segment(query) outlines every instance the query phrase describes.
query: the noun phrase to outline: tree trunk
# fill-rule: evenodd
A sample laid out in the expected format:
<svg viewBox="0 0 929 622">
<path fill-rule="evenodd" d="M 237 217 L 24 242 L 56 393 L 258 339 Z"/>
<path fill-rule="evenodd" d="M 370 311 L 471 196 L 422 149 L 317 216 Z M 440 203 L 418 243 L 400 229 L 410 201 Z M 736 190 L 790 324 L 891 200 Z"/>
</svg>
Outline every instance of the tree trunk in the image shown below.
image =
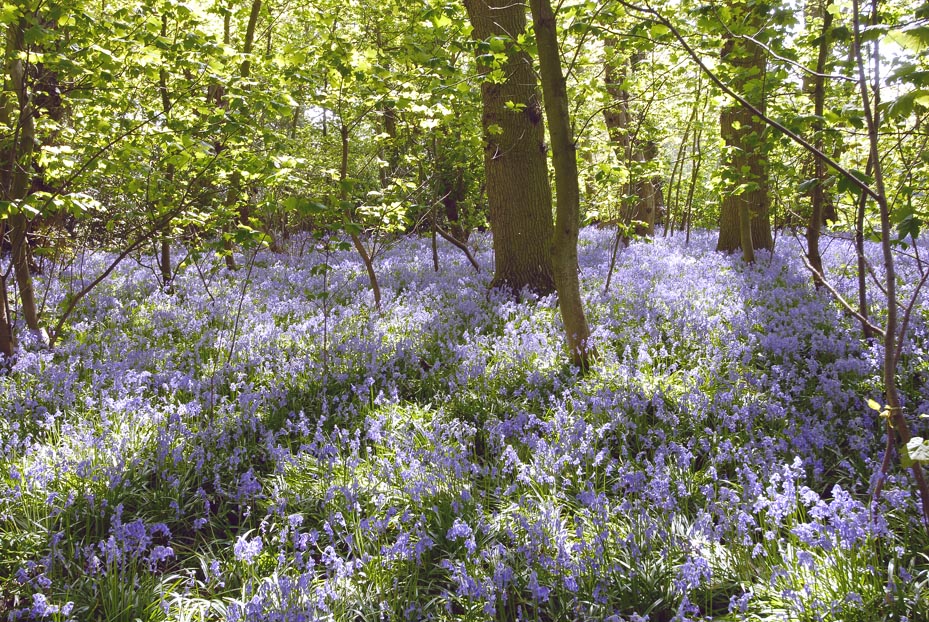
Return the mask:
<svg viewBox="0 0 929 622">
<path fill-rule="evenodd" d="M 531 59 L 515 39 L 526 30 L 525 5 L 507 0 L 464 0 L 476 39 L 504 45 L 508 58 L 498 67 L 492 67 L 479 58 L 479 72 L 482 76 L 482 124 L 485 146 L 485 172 L 490 224 L 493 235 L 495 271 L 491 287 L 507 289 L 515 293 L 527 287 L 540 294 L 550 294 L 554 289 L 550 242 L 553 236 L 551 187 L 549 183 L 541 106 Z"/>
<path fill-rule="evenodd" d="M 576 146 L 572 133 L 565 80 L 562 70 L 554 14 L 549 0 L 529 0 L 537 41 L 543 96 L 551 143 L 557 193 L 555 230 L 552 242 L 552 260 L 560 310 L 566 333 L 567 344 L 573 364 L 587 372 L 595 354 L 589 343 L 590 333 L 584 312 L 579 283 L 577 245 L 579 232 L 580 202 Z"/>
<path fill-rule="evenodd" d="M 630 109 L 630 92 L 623 87 L 629 74 L 644 58 L 643 53 L 634 53 L 627 64 L 618 62 L 615 37 L 607 37 L 605 41 L 606 56 L 604 63 L 605 88 L 615 104 L 604 109 L 603 116 L 615 153 L 630 173 L 628 194 L 636 197 L 633 203 L 623 207 L 621 217 L 622 223 L 629 224 L 635 222 L 635 232 L 639 235 L 653 235 L 659 203 L 659 181 L 651 178 L 642 178 L 639 169 L 657 155 L 657 148 L 653 143 L 641 140 L 638 135 L 642 124 L 642 118 L 634 126 Z"/>
<path fill-rule="evenodd" d="M 883 385 L 886 404 L 889 449 L 895 436 L 900 446 L 905 447 L 912 437 L 900 398 L 896 376 L 898 364 L 898 302 L 894 254 L 892 247 L 890 211 L 885 188 L 879 148 L 880 104 L 880 65 L 879 40 L 872 41 L 873 48 L 871 74 L 873 81 L 870 90 L 866 77 L 860 27 L 860 13 L 858 0 L 853 1 L 854 49 L 858 73 L 858 81 L 866 120 L 876 196 L 881 224 L 881 246 L 885 272 L 885 288 L 887 311 L 884 338 Z M 922 506 L 923 526 L 929 531 L 929 486 L 919 461 L 913 461 L 911 467 Z M 878 0 L 872 0 L 870 25 L 878 25 Z M 901 331 L 899 338 L 902 342 L 904 336 Z M 869 91 L 874 94 L 872 101 Z"/>
<path fill-rule="evenodd" d="M 261 8 L 261 0 L 253 0 L 251 7 L 243 44 L 243 50 L 244 59 L 240 66 L 239 75 L 245 81 L 250 77 L 251 61 L 250 56 L 253 50 L 256 27 Z M 237 215 L 239 222 L 245 224 L 249 220 L 248 207 L 248 201 L 240 201 L 242 178 L 240 170 L 234 170 L 230 176 L 225 201 L 225 206 L 230 213 L 238 205 Z M 230 237 L 233 228 L 227 223 L 223 228 L 223 251 L 225 263 L 228 270 L 233 271 L 238 269 L 234 254 L 234 245 Z M 230 3 L 230 12 L 226 14 L 224 21 L 224 44 L 229 45 L 231 41 L 231 21 L 230 17 L 232 5 Z M 227 108 L 227 104 L 224 98 L 224 87 L 216 84 L 213 97 L 218 106 Z"/>
<path fill-rule="evenodd" d="M 8 360 L 1 363 L 8 363 L 14 354 L 15 344 L 7 292 L 7 281 L 5 275 L 0 274 L 0 355 L 5 356 Z M 1 370 L 4 365 L 0 365 Z"/>
<path fill-rule="evenodd" d="M 170 239 L 167 235 L 162 235 L 160 243 L 160 248 L 159 263 L 162 280 L 162 285 L 166 288 L 170 287 L 173 273 L 172 267 Z"/>
<path fill-rule="evenodd" d="M 30 101 L 26 80 L 27 67 L 20 54 L 25 51 L 24 32 L 24 20 L 8 25 L 6 48 L 5 86 L 0 101 L 0 123 L 14 129 L 14 134 L 8 148 L 0 154 L 0 182 L 2 186 L 2 199 L 16 204 L 26 197 L 30 188 L 32 162 L 35 145 L 34 111 Z M 27 236 L 30 222 L 20 208 L 9 217 L 9 226 L 13 268 L 19 292 L 24 318 L 29 329 L 40 333 L 39 316 L 29 262 L 29 254 Z"/>
<path fill-rule="evenodd" d="M 725 109 L 721 114 L 721 135 L 726 144 L 725 166 L 729 179 L 729 188 L 723 198 L 720 210 L 720 230 L 717 247 L 719 251 L 733 252 L 741 248 L 745 261 L 753 261 L 755 249 L 773 249 L 773 240 L 770 225 L 767 167 L 764 136 L 765 124 L 749 110 L 737 104 Z M 720 56 L 733 70 L 732 89 L 740 93 L 761 112 L 765 113 L 765 86 L 766 59 L 764 50 L 754 43 L 740 38 L 727 36 Z M 742 6 L 740 11 L 749 11 L 745 20 L 753 27 L 760 26 L 761 16 L 756 9 Z"/>
<path fill-rule="evenodd" d="M 465 179 L 465 172 L 460 161 L 448 153 L 449 149 L 446 145 L 448 134 L 447 130 L 441 133 L 441 138 L 433 137 L 433 159 L 435 164 L 436 194 L 444 209 L 445 218 L 448 224 L 450 233 L 459 240 L 466 242 L 469 236 L 469 232 L 463 221 L 461 210 L 461 204 L 467 196 L 467 187 Z"/>
<path fill-rule="evenodd" d="M 340 184 L 340 192 L 339 196 L 342 210 L 347 224 L 353 225 L 349 208 L 348 179 L 349 144 L 349 128 L 343 124 L 340 129 L 341 139 Z M 375 310 L 381 311 L 381 292 L 373 263 L 373 258 L 365 246 L 360 236 L 350 225 L 348 229 L 352 242 L 362 261 L 367 273 L 374 298 Z"/>
<path fill-rule="evenodd" d="M 869 309 L 867 291 L 867 269 L 864 251 L 864 222 L 868 196 L 863 192 L 858 200 L 856 208 L 856 219 L 855 238 L 857 277 L 858 311 L 862 319 L 862 330 L 864 339 L 872 339 L 875 335 L 873 329 L 868 321 L 869 315 Z M 871 171 L 871 163 L 869 159 L 865 174 L 870 175 Z"/>
<path fill-rule="evenodd" d="M 163 287 L 170 288 L 173 273 L 172 268 L 170 239 L 169 234 L 165 233 L 161 236 L 159 255 L 159 264 Z M 166 69 L 160 69 L 159 74 L 159 89 L 161 97 L 164 120 L 168 121 L 172 107 L 167 81 L 168 75 Z M 166 166 L 165 177 L 169 190 L 174 181 L 175 171 L 175 165 L 170 163 Z M 168 17 L 165 12 L 162 16 L 161 36 L 167 39 L 168 31 Z"/>
<path fill-rule="evenodd" d="M 814 5 L 808 12 L 808 17 L 819 17 L 823 19 L 815 73 L 808 90 L 812 91 L 814 106 L 814 118 L 812 126 L 814 133 L 814 145 L 820 152 L 824 152 L 825 146 L 823 131 L 823 119 L 825 95 L 825 72 L 829 46 L 828 35 L 830 31 L 833 15 L 828 9 L 832 0 L 826 0 L 825 5 L 820 7 L 819 0 L 814 0 Z M 815 182 L 811 192 L 811 213 L 806 233 L 807 245 L 807 255 L 810 265 L 813 269 L 813 280 L 816 287 L 820 289 L 823 285 L 822 275 L 824 270 L 819 245 L 821 230 L 825 223 L 826 199 L 824 184 L 826 173 L 824 162 L 819 158 L 814 157 Z"/>
</svg>

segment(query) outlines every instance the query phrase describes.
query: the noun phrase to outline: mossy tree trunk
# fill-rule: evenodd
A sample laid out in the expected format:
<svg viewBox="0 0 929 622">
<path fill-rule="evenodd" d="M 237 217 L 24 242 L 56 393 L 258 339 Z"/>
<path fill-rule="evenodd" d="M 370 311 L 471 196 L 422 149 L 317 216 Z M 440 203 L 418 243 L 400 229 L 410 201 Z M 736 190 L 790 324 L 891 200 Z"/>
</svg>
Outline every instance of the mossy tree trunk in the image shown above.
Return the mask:
<svg viewBox="0 0 929 622">
<path fill-rule="evenodd" d="M 588 369 L 595 354 L 589 342 L 590 334 L 584 311 L 580 290 L 577 249 L 580 215 L 580 191 L 578 177 L 577 152 L 570 121 L 568 96 L 561 64 L 554 13 L 549 0 L 529 0 L 537 41 L 543 96 L 551 143 L 557 193 L 555 230 L 552 240 L 552 253 L 555 283 L 558 294 L 559 306 L 566 333 L 566 341 L 573 363 L 583 371 Z"/>
</svg>

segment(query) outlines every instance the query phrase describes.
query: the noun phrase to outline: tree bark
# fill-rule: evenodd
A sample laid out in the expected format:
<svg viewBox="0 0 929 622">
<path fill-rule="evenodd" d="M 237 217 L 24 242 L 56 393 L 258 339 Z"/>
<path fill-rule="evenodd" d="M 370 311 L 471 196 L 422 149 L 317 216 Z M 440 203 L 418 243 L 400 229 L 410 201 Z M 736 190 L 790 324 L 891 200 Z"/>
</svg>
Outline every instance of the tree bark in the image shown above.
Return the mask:
<svg viewBox="0 0 929 622">
<path fill-rule="evenodd" d="M 10 314 L 10 310 L 7 292 L 7 281 L 5 275 L 0 274 L 0 354 L 6 357 L 7 361 L 0 361 L 0 363 L 8 363 L 12 357 L 15 349 L 15 344 Z M 1 370 L 4 365 L 0 365 Z"/>
<path fill-rule="evenodd" d="M 475 37 L 488 46 L 503 46 L 507 58 L 494 67 L 479 56 L 479 72 L 484 79 L 481 89 L 483 110 L 482 119 L 485 152 L 484 157 L 489 216 L 493 239 L 495 271 L 491 287 L 508 289 L 515 294 L 527 287 L 539 294 L 550 294 L 555 288 L 549 243 L 553 237 L 552 214 L 552 198 L 547 169 L 542 114 L 536 80 L 531 58 L 514 42 L 526 27 L 525 5 L 507 0 L 464 0 Z"/>
<path fill-rule="evenodd" d="M 161 237 L 159 255 L 159 264 L 163 287 L 169 288 L 173 277 L 171 254 L 171 239 L 166 231 Z M 168 75 L 166 69 L 160 69 L 159 74 L 159 89 L 161 97 L 162 107 L 165 121 L 168 121 L 172 106 L 167 83 Z M 166 166 L 165 179 L 169 188 L 173 184 L 175 172 L 175 165 L 170 163 Z M 168 17 L 165 12 L 162 16 L 161 36 L 167 38 Z"/>
<path fill-rule="evenodd" d="M 579 283 L 577 243 L 579 234 L 580 202 L 576 146 L 572 133 L 565 79 L 562 71 L 554 13 L 549 0 L 529 0 L 537 41 L 542 89 L 551 145 L 557 193 L 555 231 L 552 240 L 552 258 L 560 311 L 565 329 L 567 345 L 573 363 L 584 372 L 588 370 L 595 354 L 589 342 L 590 333 L 584 312 Z"/>
<path fill-rule="evenodd" d="M 887 417 L 888 449 L 893 446 L 894 437 L 904 449 L 912 437 L 900 398 L 896 375 L 898 364 L 898 318 L 895 263 L 891 239 L 890 211 L 884 183 L 882 163 L 879 150 L 880 102 L 880 57 L 878 40 L 872 41 L 871 74 L 874 83 L 869 87 L 865 71 L 865 61 L 862 48 L 859 1 L 853 0 L 854 49 L 857 65 L 860 91 L 867 127 L 874 181 L 881 226 L 881 246 L 885 271 L 885 288 L 887 311 L 884 340 L 883 382 Z M 929 486 L 919 461 L 913 461 L 911 468 L 920 497 L 924 527 L 929 531 Z M 870 21 L 872 26 L 878 24 L 878 0 L 872 0 Z M 905 339 L 901 332 L 899 339 Z"/>
<path fill-rule="evenodd" d="M 467 195 L 467 187 L 464 169 L 461 162 L 450 151 L 447 145 L 449 138 L 447 129 L 433 136 L 433 159 L 435 164 L 436 194 L 444 209 L 445 218 L 448 224 L 450 233 L 459 240 L 466 242 L 470 233 L 464 222 L 461 205 Z"/>
<path fill-rule="evenodd" d="M 250 56 L 254 46 L 254 40 L 257 23 L 261 8 L 261 0 L 253 0 L 246 28 L 242 51 L 245 58 L 240 66 L 239 75 L 244 81 L 250 77 L 251 61 Z M 235 170 L 230 174 L 224 205 L 230 213 L 238 205 L 237 215 L 239 222 L 246 223 L 249 217 L 247 202 L 241 202 L 240 197 L 242 190 L 242 177 L 239 170 Z M 234 254 L 234 245 L 229 236 L 232 230 L 231 225 L 227 224 L 223 227 L 223 252 L 227 270 L 234 271 L 238 269 Z M 212 85 L 213 89 L 213 98 L 218 106 L 226 108 L 227 104 L 224 97 L 225 91 L 221 84 Z M 230 16 L 232 5 L 224 20 L 224 43 L 228 46 L 231 42 L 231 21 Z"/>
<path fill-rule="evenodd" d="M 348 177 L 349 145 L 349 128 L 343 124 L 340 129 L 341 141 L 340 182 L 340 192 L 339 196 L 342 209 L 347 223 L 351 224 L 351 214 L 349 210 Z M 365 246 L 358 233 L 349 227 L 350 238 L 365 267 L 374 298 L 375 310 L 381 311 L 381 291 L 373 263 L 373 258 Z"/>
</svg>

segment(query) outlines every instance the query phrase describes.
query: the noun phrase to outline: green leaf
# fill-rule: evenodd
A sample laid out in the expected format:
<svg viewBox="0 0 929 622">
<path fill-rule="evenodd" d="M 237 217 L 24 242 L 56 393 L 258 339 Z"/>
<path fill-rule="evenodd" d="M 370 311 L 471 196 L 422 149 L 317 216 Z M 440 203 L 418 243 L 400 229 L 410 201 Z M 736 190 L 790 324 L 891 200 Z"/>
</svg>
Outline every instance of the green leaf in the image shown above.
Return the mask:
<svg viewBox="0 0 929 622">
<path fill-rule="evenodd" d="M 917 25 L 901 29 L 890 30 L 886 38 L 889 41 L 895 43 L 905 50 L 916 53 L 920 53 L 929 48 L 929 26 Z"/>
<path fill-rule="evenodd" d="M 897 230 L 901 238 L 905 238 L 909 237 L 915 240 L 918 238 L 923 222 L 919 217 L 913 214 L 910 214 L 901 219 L 897 226 Z"/>
<path fill-rule="evenodd" d="M 0 24 L 11 24 L 16 22 L 22 14 L 21 8 L 14 4 L 4 3 L 0 8 Z"/>
<path fill-rule="evenodd" d="M 798 186 L 798 191 L 802 193 L 806 193 L 810 191 L 817 186 L 819 181 L 818 178 L 812 178 L 802 181 Z"/>
<path fill-rule="evenodd" d="M 905 447 L 905 455 L 912 461 L 923 463 L 929 462 L 929 443 L 921 437 L 912 437 Z"/>
<path fill-rule="evenodd" d="M 861 194 L 862 189 L 846 176 L 842 175 L 838 179 L 836 187 L 839 193 L 849 192 L 857 196 Z M 869 186 L 872 182 L 871 178 L 866 175 L 862 172 L 857 170 L 850 170 L 849 172 L 856 178 L 862 181 Z"/>
<path fill-rule="evenodd" d="M 889 32 L 890 32 L 890 26 L 885 24 L 878 24 L 864 27 L 861 31 L 861 41 L 865 42 L 878 40 Z"/>
<path fill-rule="evenodd" d="M 656 23 L 651 25 L 650 32 L 653 38 L 659 38 L 669 33 L 670 29 L 663 24 Z"/>
<path fill-rule="evenodd" d="M 890 72 L 887 77 L 887 81 L 891 83 L 896 82 L 908 83 L 918 87 L 925 86 L 929 86 L 929 71 L 921 70 L 918 65 L 911 63 L 903 63 Z"/>
<path fill-rule="evenodd" d="M 506 44 L 507 38 L 496 36 L 492 37 L 488 40 L 488 44 L 491 51 L 495 53 L 502 53 L 506 51 Z"/>
</svg>

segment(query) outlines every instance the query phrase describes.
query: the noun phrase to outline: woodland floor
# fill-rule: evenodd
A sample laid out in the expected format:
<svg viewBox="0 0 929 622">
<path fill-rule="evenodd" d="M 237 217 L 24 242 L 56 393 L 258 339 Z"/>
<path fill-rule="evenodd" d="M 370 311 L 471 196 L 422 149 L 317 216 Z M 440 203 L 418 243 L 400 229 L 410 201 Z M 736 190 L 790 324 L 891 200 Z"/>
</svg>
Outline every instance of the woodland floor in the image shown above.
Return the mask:
<svg viewBox="0 0 929 622">
<path fill-rule="evenodd" d="M 25 342 L 10 372 L 0 378 L 0 618 L 15 620 L 653 620 L 929 620 L 929 548 L 907 475 L 895 466 L 876 505 L 868 496 L 884 450 L 884 423 L 865 403 L 879 398 L 880 345 L 861 341 L 859 328 L 810 285 L 798 243 L 782 233 L 774 256 L 762 254 L 754 266 L 715 252 L 709 232 L 636 243 L 619 253 L 610 291 L 604 293 L 613 232 L 586 228 L 580 243 L 581 278 L 600 363 L 584 378 L 567 366 L 554 298 L 508 300 L 487 291 L 492 261 L 489 237 L 473 239 L 483 271 L 477 275 L 460 252 L 440 241 L 440 271 L 433 270 L 429 239 L 402 238 L 375 260 L 385 297 L 382 313 L 374 312 L 363 268 L 351 250 L 324 253 L 313 240 L 292 240 L 289 254 L 243 253 L 233 274 L 213 254 L 188 259 L 169 293 L 160 288 L 153 258 L 126 263 L 88 298 L 54 353 Z M 916 414 L 929 412 L 929 308 L 925 297 L 918 303 L 899 376 L 915 432 L 929 437 L 929 425 Z M 59 280 L 39 283 L 49 309 L 104 268 L 106 254 L 79 256 Z M 854 252 L 847 240 L 825 241 L 824 261 L 838 289 L 854 294 Z M 900 286 L 911 287 L 913 267 L 903 259 Z"/>
</svg>

